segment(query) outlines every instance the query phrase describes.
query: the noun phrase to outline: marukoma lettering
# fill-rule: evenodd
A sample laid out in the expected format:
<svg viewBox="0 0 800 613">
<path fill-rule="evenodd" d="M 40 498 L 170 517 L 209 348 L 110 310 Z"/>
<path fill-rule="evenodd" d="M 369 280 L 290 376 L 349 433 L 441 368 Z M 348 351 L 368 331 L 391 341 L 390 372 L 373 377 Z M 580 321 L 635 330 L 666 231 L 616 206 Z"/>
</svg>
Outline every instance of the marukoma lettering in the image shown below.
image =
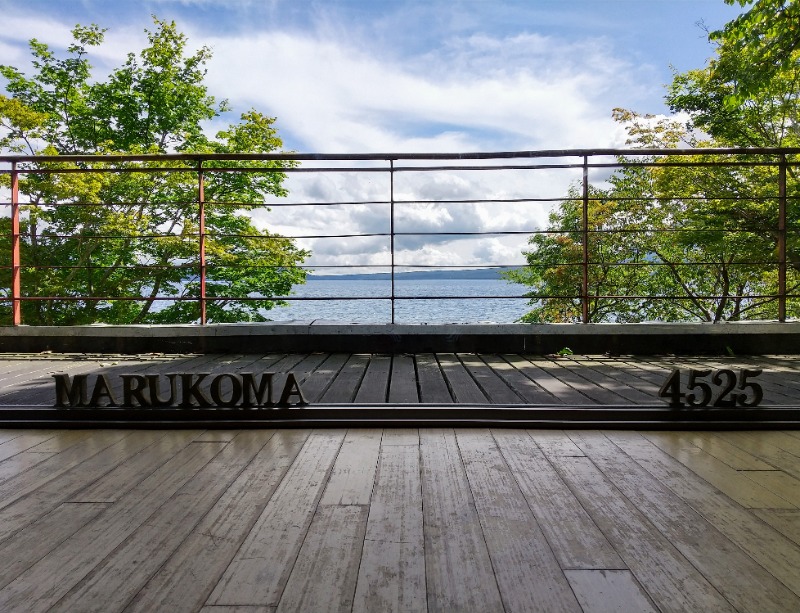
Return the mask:
<svg viewBox="0 0 800 613">
<path fill-rule="evenodd" d="M 131 374 L 117 375 L 122 385 L 113 386 L 108 374 L 81 374 L 71 377 L 67 374 L 54 374 L 55 383 L 56 407 L 144 407 L 148 408 L 165 407 L 196 408 L 255 408 L 306 404 L 300 385 L 293 373 L 288 373 L 283 381 L 279 398 L 274 400 L 273 392 L 276 388 L 276 374 L 267 372 L 258 376 L 253 373 L 222 373 L 213 376 L 209 373 Z"/>
</svg>

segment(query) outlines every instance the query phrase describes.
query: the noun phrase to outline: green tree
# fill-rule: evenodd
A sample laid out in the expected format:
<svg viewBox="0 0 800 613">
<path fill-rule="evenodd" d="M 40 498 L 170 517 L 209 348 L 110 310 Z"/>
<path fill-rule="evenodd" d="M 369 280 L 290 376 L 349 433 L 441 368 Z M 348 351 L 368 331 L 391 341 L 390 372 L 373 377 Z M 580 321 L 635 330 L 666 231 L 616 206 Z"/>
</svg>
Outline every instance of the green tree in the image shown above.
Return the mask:
<svg viewBox="0 0 800 613">
<path fill-rule="evenodd" d="M 544 231 L 530 237 L 531 248 L 524 252 L 528 266 L 508 274 L 511 280 L 531 286 L 532 310 L 521 319 L 527 322 L 579 322 L 582 317 L 581 291 L 584 238 L 588 239 L 588 315 L 591 322 L 680 321 L 733 321 L 751 318 L 776 318 L 777 269 L 775 265 L 777 234 L 777 173 L 774 166 L 750 165 L 763 159 L 745 155 L 733 159 L 710 153 L 704 155 L 619 158 L 620 168 L 609 177 L 606 188 L 589 187 L 587 235 L 582 232 L 582 199 L 576 187 L 556 209 Z M 691 141 L 700 146 L 706 145 L 671 119 L 658 120 L 617 109 L 615 116 L 626 123 L 634 145 L 664 148 Z M 798 272 L 789 270 L 789 291 L 798 290 Z"/>
<path fill-rule="evenodd" d="M 588 247 L 590 262 L 616 262 L 606 273 L 599 265 L 589 268 L 590 321 L 683 320 L 708 321 L 773 318 L 777 316 L 777 292 L 778 208 L 778 172 L 774 164 L 777 158 L 756 155 L 722 156 L 710 153 L 702 155 L 640 158 L 647 166 L 625 165 L 613 173 L 606 189 L 590 189 Z M 725 0 L 753 8 L 710 37 L 717 45 L 715 57 L 703 68 L 675 75 L 665 97 L 675 115 L 664 119 L 615 108 L 613 117 L 627 128 L 630 144 L 640 148 L 787 147 L 800 145 L 800 4 L 795 0 Z M 529 321 L 576 321 L 580 315 L 577 255 L 583 251 L 583 234 L 561 232 L 579 222 L 574 199 L 568 199 L 554 212 L 546 232 L 533 236 L 525 255 L 529 266 L 511 277 L 532 286 L 532 311 L 524 318 Z M 787 291 L 794 294 L 800 286 L 800 186 L 797 179 L 797 156 L 787 156 Z M 789 315 L 800 315 L 799 301 L 788 301 Z M 602 296 L 657 296 L 661 298 L 598 299 Z M 573 298 L 536 298 L 565 294 Z"/>
<path fill-rule="evenodd" d="M 710 34 L 710 39 L 719 45 L 717 56 L 711 67 L 716 79 L 724 79 L 732 70 L 740 73 L 736 89 L 727 93 L 724 101 L 727 106 L 736 106 L 772 87 L 775 76 L 796 62 L 795 52 L 800 49 L 800 3 L 796 0 L 724 0 L 728 5 L 751 6 L 748 10 L 727 24 L 721 29 Z M 743 71 L 742 59 L 748 62 Z"/>
<path fill-rule="evenodd" d="M 32 296 L 73 296 L 71 301 L 25 301 L 22 318 L 28 324 L 131 323 L 195 322 L 200 315 L 197 301 L 157 303 L 156 297 L 197 298 L 199 294 L 198 161 L 191 159 L 114 162 L 123 172 L 108 172 L 113 162 L 100 159 L 85 173 L 56 172 L 75 168 L 75 163 L 55 160 L 27 164 L 19 186 L 26 199 L 23 221 L 23 293 Z M 149 44 L 103 80 L 93 79 L 88 50 L 102 44 L 104 31 L 96 26 L 76 27 L 66 57 L 60 57 L 35 39 L 30 42 L 34 72 L 30 77 L 14 67 L 1 65 L 6 94 L 0 94 L 0 149 L 8 153 L 55 156 L 90 154 L 244 154 L 277 152 L 283 147 L 272 118 L 253 110 L 242 114 L 239 121 L 209 138 L 203 125 L 229 109 L 209 95 L 204 82 L 210 50 L 205 47 L 189 53 L 186 38 L 173 23 L 154 19 L 154 30 L 146 30 Z M 299 266 L 309 254 L 289 239 L 256 227 L 248 213 L 271 197 L 284 195 L 286 161 L 203 161 L 207 266 L 207 296 L 221 298 L 208 302 L 208 321 L 265 321 L 264 312 L 280 302 L 258 297 L 288 295 L 293 284 L 304 282 L 305 272 Z M 83 300 L 86 296 L 118 298 L 106 300 Z M 225 172 L 234 166 L 248 172 Z"/>
</svg>

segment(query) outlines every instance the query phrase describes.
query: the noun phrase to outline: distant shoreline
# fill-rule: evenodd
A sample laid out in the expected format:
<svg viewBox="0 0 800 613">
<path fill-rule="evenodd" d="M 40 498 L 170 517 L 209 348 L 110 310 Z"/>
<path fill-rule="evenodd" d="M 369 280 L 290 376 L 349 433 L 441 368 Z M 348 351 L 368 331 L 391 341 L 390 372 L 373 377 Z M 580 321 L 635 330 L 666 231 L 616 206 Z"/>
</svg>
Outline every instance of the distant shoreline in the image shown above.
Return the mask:
<svg viewBox="0 0 800 613">
<path fill-rule="evenodd" d="M 517 269 L 515 268 L 485 268 L 483 269 L 453 270 L 440 270 L 401 272 L 394 273 L 395 280 L 433 280 L 456 279 L 470 279 L 503 280 L 502 273 Z M 331 275 L 309 273 L 307 280 L 391 280 L 391 273 L 374 273 Z"/>
</svg>

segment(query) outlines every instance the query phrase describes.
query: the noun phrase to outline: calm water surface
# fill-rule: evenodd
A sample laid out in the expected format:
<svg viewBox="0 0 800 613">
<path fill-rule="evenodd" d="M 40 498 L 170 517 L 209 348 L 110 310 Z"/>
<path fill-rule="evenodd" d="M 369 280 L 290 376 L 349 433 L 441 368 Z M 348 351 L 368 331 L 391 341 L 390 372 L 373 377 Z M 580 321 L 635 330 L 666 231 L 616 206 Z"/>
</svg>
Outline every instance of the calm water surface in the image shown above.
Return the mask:
<svg viewBox="0 0 800 613">
<path fill-rule="evenodd" d="M 519 296 L 525 293 L 525 286 L 509 283 L 502 280 L 439 279 L 435 280 L 400 280 L 396 281 L 395 319 L 396 323 L 513 323 L 528 311 L 527 298 L 500 298 L 504 296 Z M 278 321 L 298 320 L 307 321 L 323 319 L 354 323 L 388 323 L 391 319 L 391 284 L 389 280 L 318 280 L 310 278 L 305 285 L 295 287 L 295 296 L 320 298 L 347 297 L 351 299 L 293 301 L 286 307 L 273 309 L 268 314 L 270 319 Z M 409 300 L 404 298 L 426 296 L 467 296 L 465 300 Z M 478 296 L 489 296 L 493 298 L 483 299 Z M 352 299 L 365 296 L 370 299 Z"/>
</svg>

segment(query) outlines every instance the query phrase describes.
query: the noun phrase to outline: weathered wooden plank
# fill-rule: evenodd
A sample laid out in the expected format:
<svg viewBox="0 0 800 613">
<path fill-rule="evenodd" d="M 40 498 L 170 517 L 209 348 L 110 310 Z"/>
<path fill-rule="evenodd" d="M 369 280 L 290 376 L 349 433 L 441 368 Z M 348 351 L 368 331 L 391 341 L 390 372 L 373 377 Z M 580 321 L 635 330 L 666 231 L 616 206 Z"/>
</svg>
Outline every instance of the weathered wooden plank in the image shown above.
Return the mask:
<svg viewBox="0 0 800 613">
<path fill-rule="evenodd" d="M 187 430 L 168 434 L 164 431 L 151 433 L 145 438 L 135 436 L 128 444 L 129 437 L 122 442 L 127 444 L 120 450 L 120 455 L 110 460 L 107 458 L 114 449 L 109 449 L 107 453 L 101 454 L 79 466 L 77 477 L 85 481 L 96 475 L 95 481 L 89 481 L 86 486 L 68 499 L 72 502 L 115 502 L 154 471 L 169 458 L 198 438 L 198 431 Z M 60 492 L 66 490 L 71 482 L 59 479 Z M 98 475 L 104 465 L 107 472 Z M 141 445 L 138 450 L 132 446 L 137 443 Z M 201 442 L 229 442 L 205 440 Z M 133 433 L 137 435 L 146 433 Z"/>
<path fill-rule="evenodd" d="M 392 363 L 391 356 L 385 355 L 372 355 L 369 360 L 369 363 L 365 374 L 360 384 L 355 397 L 355 402 L 360 403 L 385 403 L 387 400 Z"/>
<path fill-rule="evenodd" d="M 429 611 L 503 611 L 502 602 L 454 434 L 452 430 L 426 430 L 420 431 L 425 548 L 428 606 Z"/>
<path fill-rule="evenodd" d="M 774 470 L 773 466 L 757 458 L 744 450 L 713 434 L 702 432 L 687 433 L 683 439 L 687 443 L 699 448 L 705 452 L 723 462 L 735 470 Z"/>
<path fill-rule="evenodd" d="M 223 447 L 219 443 L 194 443 L 185 448 L 95 520 L 69 538 L 0 591 L 0 610 L 33 612 L 49 610 L 74 586 L 91 572 L 94 567 L 113 551 L 127 538 L 168 498 L 193 476 Z"/>
<path fill-rule="evenodd" d="M 410 355 L 394 355 L 392 358 L 392 366 L 389 389 L 388 400 L 389 403 L 417 403 L 419 400 L 419 392 L 417 386 L 417 378 L 414 357 Z"/>
<path fill-rule="evenodd" d="M 784 584 L 800 596 L 800 549 L 740 505 L 721 493 L 715 487 L 653 444 L 638 433 L 624 433 L 614 432 L 608 435 L 614 443 L 712 523 L 715 527 Z"/>
<path fill-rule="evenodd" d="M 519 611 L 523 612 L 582 611 L 538 523 L 494 442 L 483 432 L 459 430 L 457 440 L 502 599 L 505 612 Z"/>
<path fill-rule="evenodd" d="M 50 370 L 58 367 L 58 362 L 54 360 L 44 359 L 0 359 L 0 384 L 4 387 L 14 383 L 17 378 L 24 382 L 41 376 L 46 376 Z"/>
<path fill-rule="evenodd" d="M 552 456 L 548 458 L 567 483 L 633 573 L 663 613 L 693 611 L 736 611 L 731 605 L 650 522 L 630 501 L 619 492 L 605 476 L 588 458 Z"/>
<path fill-rule="evenodd" d="M 52 373 L 57 372 L 87 372 L 97 367 L 94 362 L 40 360 L 42 361 L 27 361 L 10 371 L 0 382 L 0 405 L 53 403 L 52 384 Z"/>
<path fill-rule="evenodd" d="M 657 393 L 665 378 L 660 371 L 639 359 L 635 360 L 631 358 L 621 357 L 603 357 L 597 359 L 598 364 L 611 369 L 622 377 L 626 384 L 634 388 L 647 395 L 652 399 L 657 399 Z"/>
<path fill-rule="evenodd" d="M 741 436 L 731 438 L 736 439 L 736 444 L 744 450 L 755 449 L 767 454 L 771 453 L 791 467 L 797 464 L 796 460 L 800 460 L 800 439 L 792 433 L 767 431 L 763 432 L 740 432 Z M 782 450 L 776 454 L 775 448 Z"/>
<path fill-rule="evenodd" d="M 792 541 L 796 544 L 800 545 L 800 510 L 759 509 L 753 512 L 759 517 L 788 539 Z"/>
<path fill-rule="evenodd" d="M 329 505 L 321 507 L 315 515 L 277 608 L 278 612 L 351 612 L 353 607 L 353 596 L 358 575 L 368 511 L 368 506 Z"/>
<path fill-rule="evenodd" d="M 126 613 L 160 611 L 192 613 L 201 607 L 257 520 L 310 434 L 309 430 L 281 430 L 276 432 L 181 545 L 134 597 L 125 609 Z"/>
<path fill-rule="evenodd" d="M 418 446 L 385 446 L 381 448 L 380 459 L 371 503 L 353 609 L 354 612 L 369 613 L 373 611 L 426 611 L 425 574 L 422 500 L 419 452 Z"/>
<path fill-rule="evenodd" d="M 335 462 L 319 504 L 324 505 L 368 505 L 371 497 L 381 444 L 382 430 L 378 429 L 358 429 L 348 431 Z"/>
<path fill-rule="evenodd" d="M 481 355 L 484 362 L 513 390 L 521 397 L 524 402 L 536 404 L 551 404 L 557 401 L 555 398 L 536 383 L 519 370 L 512 364 L 498 356 L 494 355 Z M 505 356 L 509 359 L 518 360 L 523 360 L 517 356 Z"/>
<path fill-rule="evenodd" d="M 796 507 L 800 508 L 800 480 L 782 471 L 776 470 L 749 470 L 740 472 L 754 482 L 767 489 Z"/>
<path fill-rule="evenodd" d="M 538 447 L 544 451 L 547 455 L 568 456 L 579 457 L 585 455 L 583 451 L 574 443 L 564 431 L 552 430 L 528 430 L 528 433 Z"/>
<path fill-rule="evenodd" d="M 0 463 L 0 484 L 31 468 L 55 455 L 55 452 L 38 452 L 26 451 L 15 455 L 8 459 Z"/>
<path fill-rule="evenodd" d="M 448 382 L 448 386 L 457 403 L 487 403 L 487 398 L 475 381 L 455 354 L 436 354 L 441 368 Z"/>
<path fill-rule="evenodd" d="M 522 398 L 484 361 L 478 356 L 474 354 L 459 354 L 459 358 L 466 369 L 492 404 L 519 404 L 524 402 Z"/>
<path fill-rule="evenodd" d="M 365 538 L 369 540 L 381 542 L 414 543 L 421 549 L 423 536 L 422 495 L 421 489 L 419 448 L 408 446 L 382 446 L 370 510 L 369 521 Z"/>
<path fill-rule="evenodd" d="M 363 544 L 362 556 L 352 612 L 357 613 L 370 613 L 377 611 L 388 613 L 400 612 L 409 613 L 427 613 L 424 554 L 422 545 L 417 545 L 413 543 L 365 540 Z"/>
<path fill-rule="evenodd" d="M 792 504 L 752 481 L 742 474 L 698 448 L 691 446 L 685 446 L 682 441 L 681 433 L 654 432 L 645 434 L 651 442 L 712 484 L 721 491 L 743 506 L 749 508 L 795 508 Z"/>
<path fill-rule="evenodd" d="M 606 404 L 628 404 L 627 400 L 622 396 L 614 391 L 595 382 L 590 375 L 595 374 L 591 369 L 585 367 L 575 358 L 567 357 L 547 360 L 541 359 L 531 361 L 558 379 L 563 381 L 578 391 L 591 401 L 595 403 Z"/>
<path fill-rule="evenodd" d="M 26 433 L 4 442 L 0 446 L 0 467 L 3 461 L 16 455 L 29 450 L 34 450 L 34 448 L 55 437 L 56 433 L 50 430 L 39 433 Z M 43 453 L 40 449 L 38 452 Z"/>
<path fill-rule="evenodd" d="M 220 605 L 277 605 L 298 552 L 311 522 L 328 475 L 345 435 L 345 431 L 331 430 L 311 435 L 276 491 L 209 598 L 207 604 Z"/>
<path fill-rule="evenodd" d="M 31 566 L 50 552 L 96 517 L 107 508 L 108 504 L 73 504 L 67 503 L 59 506 L 46 515 L 35 521 L 0 544 L 0 560 L 4 560 L 0 567 L 0 588 L 4 587 Z"/>
<path fill-rule="evenodd" d="M 35 434 L 37 431 L 30 431 L 11 429 L 0 429 L 0 444 L 7 442 L 24 434 Z"/>
<path fill-rule="evenodd" d="M 493 433 L 505 460 L 515 477 L 520 488 L 546 536 L 562 568 L 583 569 L 626 569 L 624 563 L 575 496 L 569 489 L 530 437 L 523 432 L 507 430 L 495 430 Z M 544 447 L 557 453 L 557 446 Z"/>
<path fill-rule="evenodd" d="M 671 543 L 739 611 L 757 613 L 766 610 L 782 611 L 800 610 L 800 599 L 724 535 L 688 504 L 625 454 L 601 433 L 575 432 L 570 435 L 603 473 Z"/>
<path fill-rule="evenodd" d="M 276 607 L 270 606 L 230 606 L 208 605 L 200 609 L 200 613 L 272 613 L 276 611 Z"/>
<path fill-rule="evenodd" d="M 407 445 L 418 446 L 419 442 L 419 431 L 415 428 L 389 428 L 384 429 L 381 444 L 382 448 L 388 445 Z"/>
<path fill-rule="evenodd" d="M 124 439 L 131 432 L 109 431 L 90 432 L 82 431 L 70 431 L 56 437 L 62 448 L 59 452 L 56 444 L 47 447 L 48 453 L 55 452 L 52 456 L 32 468 L 9 479 L 0 484 L 0 509 L 7 507 L 20 498 L 31 493 L 75 468 L 87 459 Z M 6 530 L 5 521 L 0 521 L 0 536 Z M 48 444 L 53 443 L 54 439 L 49 439 Z"/>
<path fill-rule="evenodd" d="M 449 390 L 442 371 L 436 358 L 433 354 L 416 354 L 416 360 L 417 374 L 420 399 L 421 403 L 453 403 L 454 401 Z"/>
<path fill-rule="evenodd" d="M 626 369 L 644 382 L 643 385 L 647 386 L 651 389 L 659 389 L 675 366 L 673 363 L 664 360 L 656 357 L 639 357 L 635 358 L 629 357 L 619 359 Z"/>
<path fill-rule="evenodd" d="M 325 403 L 348 403 L 354 400 L 369 363 L 369 355 L 353 354 L 348 359 L 331 384 L 320 397 L 319 401 Z"/>
<path fill-rule="evenodd" d="M 329 356 L 323 353 L 314 353 L 309 355 L 299 354 L 292 354 L 284 356 L 280 361 L 270 366 L 270 370 L 279 373 L 285 373 L 292 372 L 298 381 L 305 382 L 312 373 L 323 364 Z M 345 356 L 342 353 L 340 357 Z"/>
<path fill-rule="evenodd" d="M 155 432 L 135 432 L 116 443 L 75 465 L 71 469 L 60 474 L 58 478 L 49 480 L 33 491 L 9 504 L 0 510 L 0 538 L 4 538 L 45 514 L 59 504 L 67 501 L 83 488 L 110 472 L 115 472 L 117 467 L 130 458 L 136 458 L 164 434 Z M 117 483 L 117 489 L 121 492 L 127 491 L 142 480 L 164 461 L 164 455 L 156 457 L 153 468 L 141 475 L 134 475 L 132 484 L 121 482 Z M 190 442 L 191 438 L 187 437 L 182 445 L 173 447 L 170 456 Z M 79 500 L 83 502 L 111 502 L 117 497 L 108 495 L 109 500 Z M 155 451 L 151 448 L 149 452 L 155 456 Z"/>
<path fill-rule="evenodd" d="M 272 401 L 277 402 L 288 378 L 288 373 L 292 373 L 300 386 L 307 401 L 314 401 L 318 396 L 332 380 L 335 375 L 327 372 L 327 368 L 323 368 L 323 376 L 321 381 L 310 378 L 315 370 L 327 360 L 329 354 L 316 353 L 311 355 L 301 354 L 290 354 L 282 356 L 277 362 L 271 363 L 266 372 L 273 373 L 272 386 Z M 328 366 L 334 365 L 332 361 Z M 341 364 L 335 368 L 338 369 Z"/>
<path fill-rule="evenodd" d="M 349 354 L 335 354 L 327 355 L 321 354 L 324 361 L 318 362 L 316 367 L 304 377 L 301 386 L 307 402 L 318 402 L 320 398 L 335 379 L 349 358 Z M 312 360 L 321 356 L 315 355 L 308 357 Z"/>
<path fill-rule="evenodd" d="M 92 573 L 61 598 L 50 610 L 54 613 L 80 610 L 86 613 L 122 610 L 146 582 L 189 534 L 200 520 L 272 436 L 274 432 L 267 430 L 251 430 L 243 433 L 222 448 L 220 452 L 187 481 L 176 493 L 171 496 L 123 543 L 94 568 Z"/>
<path fill-rule="evenodd" d="M 588 398 L 541 366 L 547 363 L 543 360 L 539 360 L 534 356 L 503 355 L 503 357 L 516 368 L 545 390 L 560 404 L 593 404 Z"/>
<path fill-rule="evenodd" d="M 638 584 L 630 571 L 622 570 L 566 570 L 565 574 L 582 608 L 585 613 L 659 613 L 642 587 Z"/>
<path fill-rule="evenodd" d="M 578 356 L 570 360 L 579 374 L 601 388 L 615 394 L 615 396 L 609 396 L 609 403 L 618 404 L 632 403 L 637 404 L 649 404 L 656 400 L 657 388 L 648 393 L 642 391 L 635 386 L 628 383 L 630 379 L 624 371 L 606 366 L 598 361 Z"/>
<path fill-rule="evenodd" d="M 236 430 L 215 430 L 207 430 L 193 439 L 197 442 L 229 442 L 235 438 L 240 432 Z"/>
</svg>

